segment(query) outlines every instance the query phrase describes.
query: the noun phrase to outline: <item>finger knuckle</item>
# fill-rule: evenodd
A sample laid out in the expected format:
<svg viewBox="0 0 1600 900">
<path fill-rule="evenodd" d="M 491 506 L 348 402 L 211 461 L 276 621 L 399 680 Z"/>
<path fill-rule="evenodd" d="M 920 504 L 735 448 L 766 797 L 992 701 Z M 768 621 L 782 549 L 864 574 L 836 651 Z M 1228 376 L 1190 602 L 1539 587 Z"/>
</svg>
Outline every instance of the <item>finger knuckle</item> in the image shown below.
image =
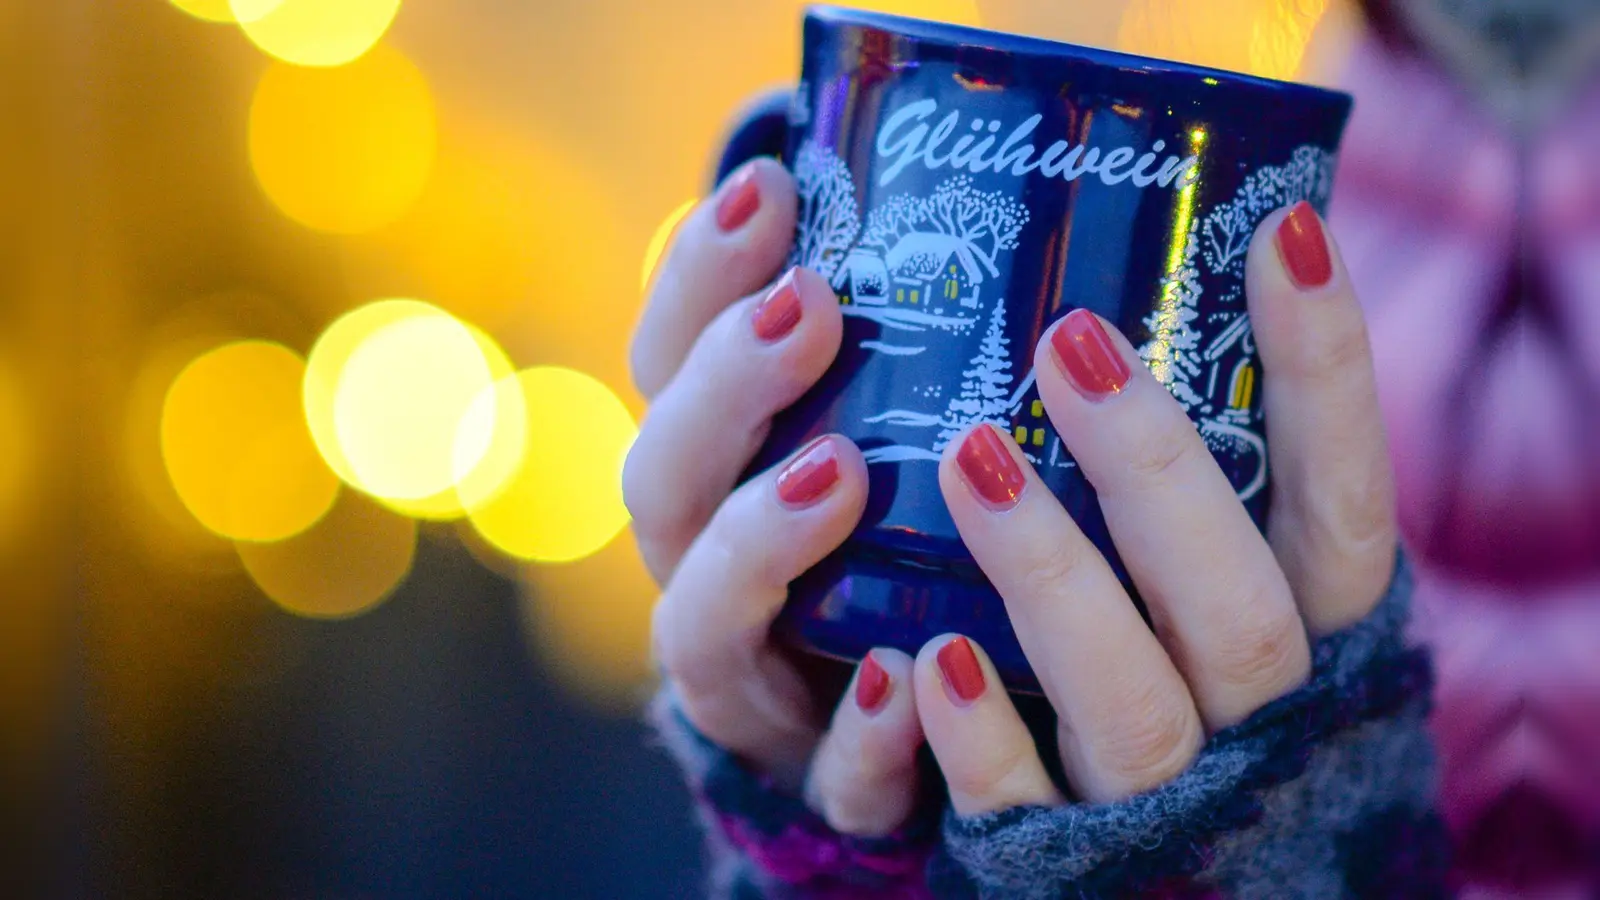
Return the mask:
<svg viewBox="0 0 1600 900">
<path fill-rule="evenodd" d="M 1027 763 L 1029 755 L 1037 752 L 1033 746 L 1024 742 L 1015 742 L 1006 746 L 989 748 L 962 764 L 947 766 L 945 772 L 950 789 L 970 798 L 987 798 L 1005 795 L 1008 785 Z"/>
<path fill-rule="evenodd" d="M 1224 685 L 1254 690 L 1283 691 L 1302 680 L 1309 668 L 1309 652 L 1303 623 L 1291 604 L 1285 603 L 1274 593 L 1263 590 L 1255 596 L 1248 597 L 1244 612 L 1240 613 L 1225 632 L 1212 653 L 1211 667 Z"/>
<path fill-rule="evenodd" d="M 1153 787 L 1176 777 L 1186 770 L 1203 738 L 1203 732 L 1197 715 L 1185 698 L 1172 696 L 1153 681 L 1147 681 L 1134 691 L 1117 707 L 1120 713 L 1106 730 L 1098 759 L 1112 779 L 1139 789 Z"/>
<path fill-rule="evenodd" d="M 1160 481 L 1187 465 L 1199 448 L 1199 441 L 1192 426 L 1185 420 L 1154 429 L 1134 443 L 1127 458 L 1127 470 L 1136 479 L 1147 481 Z"/>
<path fill-rule="evenodd" d="M 1364 321 L 1359 314 L 1353 312 L 1348 316 L 1337 317 L 1338 321 L 1318 330 L 1305 344 L 1298 365 L 1301 377 L 1314 382 L 1330 382 L 1348 378 L 1351 374 L 1367 371 L 1371 366 L 1371 344 Z"/>
<path fill-rule="evenodd" d="M 1059 591 L 1062 584 L 1067 582 L 1080 568 L 1084 558 L 1080 547 L 1061 541 L 1053 541 L 1043 546 L 1035 559 L 1031 560 L 1022 576 L 1021 592 L 1026 596 L 1048 596 L 1050 592 Z"/>
</svg>

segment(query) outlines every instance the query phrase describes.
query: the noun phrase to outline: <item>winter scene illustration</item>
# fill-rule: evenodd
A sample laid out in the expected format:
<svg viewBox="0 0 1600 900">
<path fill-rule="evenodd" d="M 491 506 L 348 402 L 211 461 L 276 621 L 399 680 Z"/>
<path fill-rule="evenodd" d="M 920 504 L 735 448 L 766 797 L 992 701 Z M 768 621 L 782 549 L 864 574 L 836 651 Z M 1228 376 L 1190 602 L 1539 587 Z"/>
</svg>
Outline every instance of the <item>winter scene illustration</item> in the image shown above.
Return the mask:
<svg viewBox="0 0 1600 900">
<path fill-rule="evenodd" d="M 971 424 L 988 421 L 1008 428 L 1031 379 L 1022 379 L 1012 359 L 1001 265 L 1003 254 L 1015 248 L 1031 214 L 1018 200 L 1005 192 L 980 190 L 969 175 L 957 175 L 940 182 L 929 195 L 895 194 L 880 203 L 861 221 L 847 164 L 825 148 L 807 141 L 796 156 L 796 173 L 800 196 L 800 220 L 792 263 L 811 267 L 830 279 L 846 317 L 876 324 L 878 328 L 856 329 L 860 351 L 895 360 L 897 380 L 912 385 L 903 393 L 921 402 L 874 411 L 862 420 L 892 438 L 888 444 L 866 450 L 869 463 L 936 459 L 950 440 Z M 946 388 L 950 367 L 918 367 L 915 360 L 938 342 L 969 344 L 977 342 L 956 383 Z"/>
<path fill-rule="evenodd" d="M 1259 406 L 1255 402 L 1258 362 L 1248 316 L 1243 304 L 1244 262 L 1250 241 L 1261 221 L 1273 210 L 1304 200 L 1320 205 L 1331 193 L 1334 156 L 1315 147 L 1300 147 L 1284 165 L 1264 168 L 1248 177 L 1232 201 L 1191 223 L 1181 262 L 1161 283 L 1161 304 L 1144 322 L 1151 337 L 1139 350 L 1150 369 L 1199 424 L 1199 429 L 1213 453 L 1233 456 L 1253 463 L 1253 473 L 1238 489 L 1241 499 L 1249 500 L 1265 487 L 1267 476 L 1266 444 L 1261 436 Z M 1203 323 L 1198 307 L 1205 282 L 1216 283 L 1223 311 L 1210 314 Z"/>
</svg>

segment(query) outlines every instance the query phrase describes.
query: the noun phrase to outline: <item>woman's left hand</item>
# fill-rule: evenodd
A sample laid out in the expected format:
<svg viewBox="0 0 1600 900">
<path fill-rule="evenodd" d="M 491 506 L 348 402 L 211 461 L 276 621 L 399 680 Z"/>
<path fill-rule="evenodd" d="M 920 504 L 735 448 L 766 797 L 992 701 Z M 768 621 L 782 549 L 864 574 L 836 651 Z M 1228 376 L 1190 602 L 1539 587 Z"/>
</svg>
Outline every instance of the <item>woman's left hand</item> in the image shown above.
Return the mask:
<svg viewBox="0 0 1600 900">
<path fill-rule="evenodd" d="M 1392 481 L 1363 317 L 1337 252 L 1310 206 L 1273 214 L 1258 231 L 1247 264 L 1248 309 L 1264 366 L 1274 488 L 1268 535 L 1260 534 L 1183 409 L 1152 375 L 1125 339 L 1085 310 L 1073 313 L 1050 329 L 1035 353 L 1039 390 L 1051 420 L 1095 488 L 1113 540 L 1156 624 L 1152 633 L 1108 565 L 1037 476 L 1008 435 L 983 424 L 952 444 L 941 463 L 940 486 L 965 543 L 1005 600 L 1017 635 L 1058 716 L 1061 759 L 1074 791 L 1088 801 L 1111 801 L 1159 786 L 1186 770 L 1210 733 L 1234 724 L 1303 683 L 1310 669 L 1309 639 L 1351 625 L 1373 609 L 1392 573 L 1397 539 Z M 914 670 L 916 705 L 925 735 L 947 779 L 955 812 L 969 816 L 1020 805 L 1063 803 L 1038 751 L 981 647 L 950 634 L 924 646 Z"/>
</svg>

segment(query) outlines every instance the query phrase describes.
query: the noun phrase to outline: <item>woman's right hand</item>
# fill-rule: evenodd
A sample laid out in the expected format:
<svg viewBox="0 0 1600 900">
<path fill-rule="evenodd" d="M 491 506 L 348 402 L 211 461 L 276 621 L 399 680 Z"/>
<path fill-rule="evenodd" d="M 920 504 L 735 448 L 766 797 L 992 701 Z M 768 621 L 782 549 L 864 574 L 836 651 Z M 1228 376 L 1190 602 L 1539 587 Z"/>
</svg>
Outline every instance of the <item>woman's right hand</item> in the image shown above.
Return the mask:
<svg viewBox="0 0 1600 900">
<path fill-rule="evenodd" d="M 868 473 L 858 448 L 842 436 L 826 436 L 772 469 L 735 486 L 770 431 L 771 419 L 819 380 L 839 350 L 843 323 L 835 295 L 822 276 L 802 269 L 780 274 L 795 228 L 796 194 L 792 176 L 774 160 L 758 158 L 731 175 L 712 198 L 687 216 L 658 272 L 632 346 L 633 378 L 652 404 L 624 470 L 624 491 L 643 558 L 663 590 L 653 621 L 654 653 L 684 714 L 700 732 L 785 788 L 796 792 L 839 833 L 863 837 L 885 836 L 905 822 L 917 797 L 915 752 L 923 740 L 912 694 L 912 658 L 895 650 L 874 650 L 859 667 L 827 723 L 825 702 L 784 651 L 770 643 L 770 626 L 787 598 L 788 584 L 841 544 L 863 515 Z"/>
</svg>

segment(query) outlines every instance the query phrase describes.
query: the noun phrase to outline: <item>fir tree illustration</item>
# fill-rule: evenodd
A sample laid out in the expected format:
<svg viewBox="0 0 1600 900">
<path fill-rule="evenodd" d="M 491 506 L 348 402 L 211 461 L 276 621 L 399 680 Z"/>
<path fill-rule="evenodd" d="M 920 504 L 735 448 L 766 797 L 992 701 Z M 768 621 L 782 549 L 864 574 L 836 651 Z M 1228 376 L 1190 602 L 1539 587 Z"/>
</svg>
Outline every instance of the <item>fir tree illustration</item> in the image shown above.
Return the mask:
<svg viewBox="0 0 1600 900">
<path fill-rule="evenodd" d="M 943 427 L 932 449 L 937 453 L 966 428 L 978 422 L 990 422 L 1005 425 L 1009 420 L 1008 401 L 1010 397 L 1012 379 L 1009 340 L 1004 333 L 1005 321 L 1004 298 L 997 299 L 989 320 L 989 325 L 978 351 L 962 374 L 961 390 L 950 402 L 941 423 Z"/>
<path fill-rule="evenodd" d="M 1202 335 L 1194 325 L 1199 316 L 1198 303 L 1202 290 L 1197 269 L 1194 264 L 1198 240 L 1196 229 L 1191 225 L 1184 263 L 1161 282 L 1161 303 L 1143 322 L 1151 337 L 1138 351 L 1152 373 L 1187 410 L 1203 404 L 1204 400 L 1189 383 L 1201 373 Z"/>
</svg>

